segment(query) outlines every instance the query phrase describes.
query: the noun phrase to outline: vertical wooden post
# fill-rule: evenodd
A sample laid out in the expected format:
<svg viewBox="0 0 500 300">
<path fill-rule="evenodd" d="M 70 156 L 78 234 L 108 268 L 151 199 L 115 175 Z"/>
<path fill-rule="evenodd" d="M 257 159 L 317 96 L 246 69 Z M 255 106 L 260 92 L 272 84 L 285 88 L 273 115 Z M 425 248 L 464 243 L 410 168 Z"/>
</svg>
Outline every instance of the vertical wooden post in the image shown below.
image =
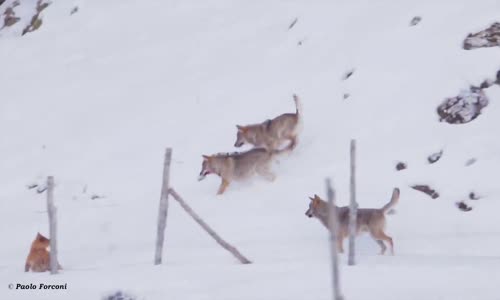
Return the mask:
<svg viewBox="0 0 500 300">
<path fill-rule="evenodd" d="M 162 263 L 162 258 L 164 239 L 164 235 L 166 227 L 167 216 L 168 212 L 168 197 L 170 170 L 172 152 L 172 148 L 167 148 L 165 154 L 163 170 L 163 174 L 161 194 L 159 209 L 157 229 L 157 235 L 155 253 L 154 264 L 157 265 Z"/>
<path fill-rule="evenodd" d="M 332 267 L 332 278 L 333 300 L 343 300 L 340 288 L 340 283 L 338 263 L 337 242 L 337 232 L 338 224 L 336 208 L 335 203 L 335 193 L 329 178 L 326 178 L 326 190 L 328 202 L 328 219 L 330 242 L 330 248 Z"/>
<path fill-rule="evenodd" d="M 49 228 L 50 250 L 49 254 L 50 256 L 50 273 L 54 274 L 58 273 L 57 244 L 57 209 L 54 204 L 53 196 L 54 184 L 54 176 L 48 176 L 47 181 L 47 207 L 49 222 Z"/>
<path fill-rule="evenodd" d="M 251 261 L 240 253 L 236 248 L 227 242 L 218 235 L 203 219 L 196 214 L 193 210 L 182 198 L 173 188 L 169 188 L 169 192 L 174 199 L 179 202 L 181 206 L 207 233 L 221 246 L 228 251 L 235 257 L 243 264 L 251 264 Z"/>
<path fill-rule="evenodd" d="M 351 140 L 350 147 L 350 198 L 349 221 L 349 240 L 348 265 L 355 265 L 355 242 L 357 226 L 357 214 L 356 191 L 355 179 L 356 163 L 355 164 L 356 156 L 356 140 Z"/>
</svg>

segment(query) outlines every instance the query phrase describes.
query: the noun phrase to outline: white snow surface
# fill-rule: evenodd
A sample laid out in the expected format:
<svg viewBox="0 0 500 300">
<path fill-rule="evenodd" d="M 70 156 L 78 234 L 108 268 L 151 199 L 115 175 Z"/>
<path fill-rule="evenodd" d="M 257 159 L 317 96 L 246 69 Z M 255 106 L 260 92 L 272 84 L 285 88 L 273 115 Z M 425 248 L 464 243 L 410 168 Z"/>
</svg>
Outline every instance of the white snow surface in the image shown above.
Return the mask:
<svg viewBox="0 0 500 300">
<path fill-rule="evenodd" d="M 304 216 L 311 194 L 324 195 L 324 178 L 332 177 L 341 206 L 349 202 L 349 139 L 357 138 L 357 198 L 361 207 L 381 207 L 389 200 L 393 186 L 402 188 L 396 215 L 388 215 L 387 233 L 394 238 L 396 256 L 379 256 L 376 244 L 366 235 L 358 237 L 358 265 L 349 268 L 341 255 L 341 285 L 345 299 L 498 299 L 500 268 L 499 178 L 500 174 L 500 87 L 494 86 L 485 91 L 491 102 L 477 119 L 465 125 L 440 124 L 435 108 L 447 97 L 453 97 L 462 89 L 492 77 L 500 69 L 500 48 L 466 51 L 461 48 L 464 37 L 500 19 L 499 0 L 463 0 L 251 1 L 229 0 L 182 1 L 82 0 L 78 2 L 56 0 L 43 12 L 44 23 L 38 31 L 19 37 L 0 38 L 0 157 L 0 299 L 96 299 L 119 289 L 137 295 L 138 299 L 270 299 L 332 299 L 327 232 L 319 222 Z M 292 94 L 297 92 L 303 103 L 304 126 L 297 149 L 272 166 L 278 177 L 273 183 L 258 178 L 230 185 L 224 196 L 215 195 L 220 180 L 213 175 L 201 182 L 197 181 L 203 154 L 234 150 L 236 124 L 256 123 L 294 109 Z M 169 206 L 163 265 L 153 266 L 153 261 L 164 148 L 173 147 L 171 184 L 219 234 L 254 262 L 250 265 L 241 265 L 210 238 L 172 201 Z M 65 269 L 58 275 L 24 272 L 24 263 L 36 231 L 48 235 L 45 194 L 26 187 L 33 183 L 43 184 L 48 174 L 56 177 L 55 201 L 58 208 L 59 261 Z M 10 284 L 67 283 L 67 290 L 9 290 Z M 454 206 L 473 190 L 483 198 L 466 201 L 474 210 L 464 213 Z M 413 184 L 428 184 L 441 195 L 436 200 L 408 187 Z M 427 156 L 443 149 L 443 157 L 434 164 L 427 164 Z M 409 169 L 395 172 L 396 162 L 405 161 Z M 423 17 L 416 27 L 407 26 L 416 15 Z M 353 76 L 343 82 L 342 75 L 354 68 Z M 464 166 L 471 157 L 478 161 L 470 166 Z M 288 26 L 297 17 L 297 24 L 288 31 Z M 76 4 L 80 11 L 69 15 Z M 352 95 L 343 101 L 344 92 Z"/>
</svg>

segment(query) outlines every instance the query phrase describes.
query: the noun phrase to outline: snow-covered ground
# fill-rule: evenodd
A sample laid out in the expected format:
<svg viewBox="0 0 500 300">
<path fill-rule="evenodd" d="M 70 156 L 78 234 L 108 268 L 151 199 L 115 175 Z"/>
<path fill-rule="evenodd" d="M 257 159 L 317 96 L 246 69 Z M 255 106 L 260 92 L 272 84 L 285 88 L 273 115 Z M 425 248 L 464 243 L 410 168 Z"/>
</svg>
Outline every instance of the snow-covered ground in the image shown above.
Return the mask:
<svg viewBox="0 0 500 300">
<path fill-rule="evenodd" d="M 500 226 L 497 215 L 500 210 L 500 142 L 497 137 L 500 124 L 500 86 L 485 90 L 490 102 L 480 117 L 468 124 L 454 125 L 438 122 L 437 106 L 446 98 L 495 75 L 500 68 L 500 48 L 464 51 L 461 44 L 468 33 L 481 30 L 500 19 L 499 0 L 433 0 L 283 1 L 185 0 L 179 1 L 84 0 L 78 1 L 54 1 L 43 13 L 43 27 L 22 37 L 9 34 L 0 38 L 0 237 L 0 299 L 98 299 L 108 292 L 123 289 L 143 299 L 327 299 L 331 298 L 327 232 L 318 221 L 304 216 L 310 194 L 324 195 L 324 177 L 333 178 L 340 205 L 349 200 L 349 140 L 356 137 L 358 148 L 357 198 L 361 207 L 379 207 L 388 202 L 393 186 L 402 188 L 396 215 L 389 215 L 387 232 L 394 238 L 396 256 L 377 256 L 377 245 L 367 236 L 358 238 L 358 266 L 348 267 L 342 255 L 341 282 L 345 299 L 500 299 L 497 288 L 500 275 Z M 300 95 L 304 109 L 304 128 L 296 151 L 280 158 L 274 169 L 278 177 L 273 184 L 259 178 L 231 185 L 223 196 L 214 196 L 220 180 L 214 176 L 198 183 L 202 154 L 233 150 L 237 125 L 259 122 L 294 109 L 292 93 Z M 163 266 L 152 266 L 164 149 L 173 147 L 171 184 L 189 203 L 218 232 L 254 262 L 250 265 L 240 265 L 205 234 L 173 201 L 170 206 Z M 59 258 L 64 269 L 59 275 L 24 273 L 24 261 L 37 231 L 48 235 L 45 195 L 26 187 L 33 183 L 42 184 L 48 174 L 56 177 L 55 197 L 59 216 Z M 8 283 L 68 283 L 66 291 L 8 290 Z M 434 200 L 408 186 L 427 183 L 441 195 Z M 473 191 L 483 198 L 465 201 L 474 210 L 462 213 L 455 205 Z M 427 156 L 443 149 L 442 159 L 428 165 Z M 406 170 L 395 172 L 398 160 L 409 164 Z M 414 16 L 423 17 L 417 26 L 408 26 Z M 351 78 L 341 80 L 348 70 L 355 70 Z M 473 157 L 478 162 L 464 166 Z M 78 5 L 78 13 L 69 14 Z"/>
</svg>

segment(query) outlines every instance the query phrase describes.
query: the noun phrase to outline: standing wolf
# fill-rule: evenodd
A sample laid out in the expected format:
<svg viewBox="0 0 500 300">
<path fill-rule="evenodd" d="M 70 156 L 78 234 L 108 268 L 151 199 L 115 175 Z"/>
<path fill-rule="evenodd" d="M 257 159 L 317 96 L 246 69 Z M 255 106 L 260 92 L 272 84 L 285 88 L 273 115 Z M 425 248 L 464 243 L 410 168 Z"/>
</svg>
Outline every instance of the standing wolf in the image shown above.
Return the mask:
<svg viewBox="0 0 500 300">
<path fill-rule="evenodd" d="M 221 177 L 222 181 L 218 190 L 217 194 L 223 194 L 230 182 L 234 180 L 242 180 L 247 178 L 256 173 L 262 176 L 270 181 L 274 181 L 276 176 L 270 169 L 270 165 L 275 154 L 279 152 L 275 151 L 268 151 L 262 148 L 255 148 L 245 152 L 221 153 L 209 156 L 207 155 L 203 155 L 202 169 L 199 175 L 198 181 L 203 180 L 208 174 L 215 174 Z"/>
<path fill-rule="evenodd" d="M 357 219 L 356 233 L 367 232 L 372 236 L 381 248 L 381 256 L 385 253 L 387 247 L 385 246 L 384 241 L 390 244 L 391 252 L 394 255 L 393 239 L 384 232 L 386 222 L 385 215 L 390 209 L 396 205 L 399 200 L 400 194 L 399 188 L 394 188 L 391 199 L 388 203 L 381 208 L 357 208 Z M 309 217 L 317 217 L 325 227 L 329 229 L 328 222 L 328 203 L 320 198 L 317 194 L 313 197 L 309 197 L 311 201 L 308 209 L 305 214 Z M 343 240 L 348 236 L 349 218 L 349 207 L 345 206 L 341 207 L 335 206 L 336 208 L 338 218 L 337 246 L 340 253 L 343 253 Z"/>
<path fill-rule="evenodd" d="M 292 95 L 296 106 L 296 113 L 285 113 L 273 119 L 269 119 L 261 123 L 243 126 L 237 125 L 237 137 L 234 147 L 240 147 L 246 144 L 251 144 L 255 147 L 263 147 L 269 150 L 278 150 L 285 140 L 290 142 L 286 149 L 287 150 L 293 150 L 297 143 L 297 137 L 302 126 L 301 107 L 301 102 L 297 95 Z"/>
<path fill-rule="evenodd" d="M 48 249 L 50 244 L 50 240 L 44 236 L 38 233 L 35 239 L 32 243 L 30 251 L 25 264 L 25 272 L 27 272 L 31 269 L 34 272 L 44 272 L 50 270 L 50 253 Z M 58 263 L 58 268 L 62 270 L 62 268 Z"/>
</svg>

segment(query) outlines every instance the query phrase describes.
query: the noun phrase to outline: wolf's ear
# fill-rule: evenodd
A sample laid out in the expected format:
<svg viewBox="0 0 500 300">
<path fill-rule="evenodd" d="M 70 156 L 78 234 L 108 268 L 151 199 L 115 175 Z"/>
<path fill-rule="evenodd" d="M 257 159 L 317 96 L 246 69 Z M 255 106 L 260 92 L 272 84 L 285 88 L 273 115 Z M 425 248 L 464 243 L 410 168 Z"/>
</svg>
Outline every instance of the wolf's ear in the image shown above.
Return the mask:
<svg viewBox="0 0 500 300">
<path fill-rule="evenodd" d="M 207 155 L 202 155 L 203 159 L 207 160 L 208 159 L 211 157 Z"/>
<path fill-rule="evenodd" d="M 314 201 L 314 198 L 312 197 L 307 197 L 312 201 Z"/>
<path fill-rule="evenodd" d="M 314 200 L 315 198 L 316 200 L 320 199 L 320 198 L 316 193 L 314 196 Z"/>
<path fill-rule="evenodd" d="M 240 125 L 236 125 L 237 129 L 240 131 L 244 129 L 244 127 Z"/>
</svg>

